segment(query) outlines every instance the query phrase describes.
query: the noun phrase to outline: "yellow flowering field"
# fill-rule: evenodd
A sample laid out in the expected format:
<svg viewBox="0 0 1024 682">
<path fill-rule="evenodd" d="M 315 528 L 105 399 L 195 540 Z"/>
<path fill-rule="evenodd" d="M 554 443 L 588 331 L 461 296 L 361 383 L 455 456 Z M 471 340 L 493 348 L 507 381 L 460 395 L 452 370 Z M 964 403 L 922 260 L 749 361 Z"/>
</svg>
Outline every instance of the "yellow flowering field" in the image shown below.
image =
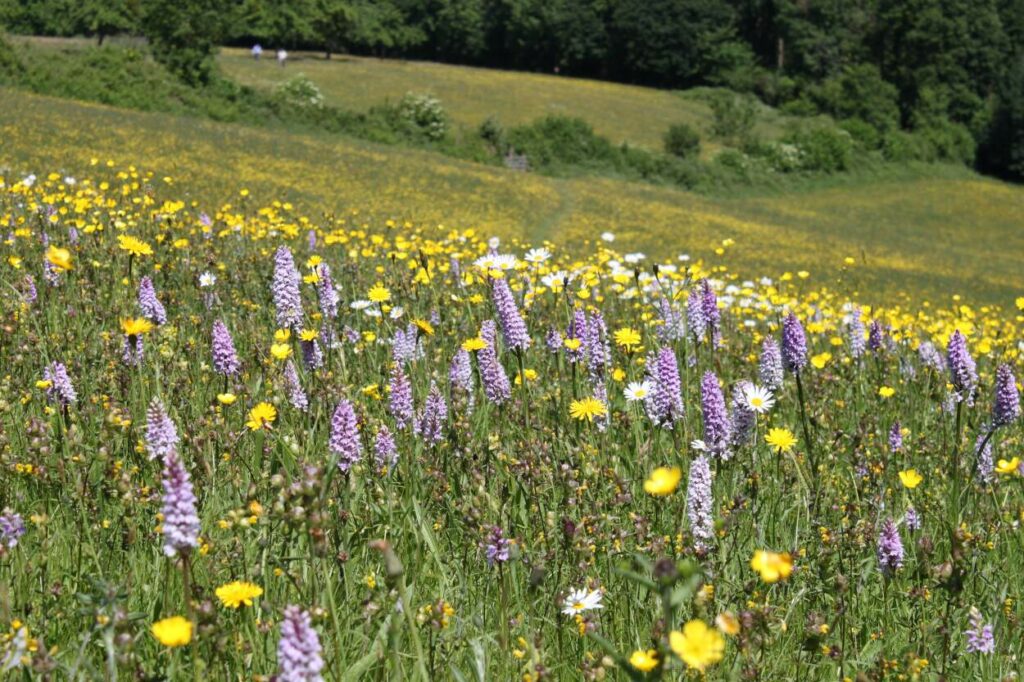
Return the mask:
<svg viewBox="0 0 1024 682">
<path fill-rule="evenodd" d="M 816 190 L 796 195 L 711 198 L 609 180 L 554 180 L 459 163 L 433 155 L 17 95 L 17 106 L 0 108 L 0 274 L 0 671 L 11 679 L 330 680 L 864 680 L 1013 679 L 1024 654 L 1020 525 L 1024 520 L 1021 391 L 1024 312 L 1013 211 L 1020 194 L 972 176 Z"/>
<path fill-rule="evenodd" d="M 763 192 L 708 198 L 677 189 L 602 178 L 553 179 L 458 161 L 424 151 L 384 147 L 337 137 L 302 135 L 119 110 L 0 90 L 0 96 L 18 105 L 0 108 L 0 151 L 5 165 L 24 171 L 55 167 L 71 172 L 86 170 L 93 159 L 138 165 L 173 178 L 182 196 L 219 203 L 240 200 L 241 189 L 288 203 L 310 215 L 348 215 L 357 223 L 374 218 L 478 230 L 503 237 L 585 246 L 605 232 L 614 233 L 619 249 L 661 258 L 699 258 L 714 254 L 728 240 L 720 261 L 741 274 L 795 275 L 805 271 L 816 283 L 852 287 L 873 303 L 904 293 L 934 305 L 949 305 L 953 294 L 1007 306 L 1024 284 L 1018 253 L 1024 253 L 1024 190 L 963 171 L 946 170 L 929 178 L 906 175 L 782 193 Z M 852 271 L 843 266 L 848 257 L 857 263 Z"/>
</svg>

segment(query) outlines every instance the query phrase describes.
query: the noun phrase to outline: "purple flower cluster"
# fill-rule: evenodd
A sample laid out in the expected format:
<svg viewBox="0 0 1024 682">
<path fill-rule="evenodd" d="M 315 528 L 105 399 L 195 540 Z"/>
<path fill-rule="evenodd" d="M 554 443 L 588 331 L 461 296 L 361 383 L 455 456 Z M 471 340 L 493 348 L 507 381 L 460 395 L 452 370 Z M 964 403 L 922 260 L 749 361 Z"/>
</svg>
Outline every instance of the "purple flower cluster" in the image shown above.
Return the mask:
<svg viewBox="0 0 1024 682">
<path fill-rule="evenodd" d="M 762 343 L 762 350 L 759 363 L 759 378 L 762 385 L 769 390 L 775 392 L 781 390 L 783 383 L 783 369 L 781 349 L 773 337 L 767 336 Z"/>
<path fill-rule="evenodd" d="M 145 438 L 146 449 L 151 460 L 158 457 L 166 458 L 176 454 L 179 438 L 175 425 L 167 413 L 163 403 L 155 396 L 147 410 L 147 418 Z"/>
<path fill-rule="evenodd" d="M 687 323 L 687 329 L 697 343 L 700 343 L 706 333 L 708 322 L 705 313 L 703 295 L 696 287 L 690 291 L 687 301 L 686 313 Z"/>
<path fill-rule="evenodd" d="M 526 324 L 518 309 L 510 287 L 506 279 L 501 278 L 492 280 L 492 297 L 498 316 L 506 346 L 510 349 L 522 351 L 530 347 L 531 341 Z"/>
<path fill-rule="evenodd" d="M 281 682 L 323 682 L 321 672 L 324 666 L 319 638 L 313 627 L 310 614 L 298 606 L 290 605 L 285 608 L 281 625 L 281 633 L 277 648 L 278 666 L 278 674 L 275 678 Z"/>
<path fill-rule="evenodd" d="M 438 388 L 435 382 L 431 382 L 431 386 L 424 407 L 415 420 L 414 429 L 415 434 L 421 437 L 429 447 L 435 445 L 444 440 L 444 428 L 447 420 L 448 410 L 446 401 L 444 396 Z"/>
<path fill-rule="evenodd" d="M 881 571 L 886 574 L 890 574 L 902 567 L 904 558 L 904 547 L 897 527 L 892 518 L 887 518 L 882 527 L 877 544 L 877 557 Z"/>
<path fill-rule="evenodd" d="M 473 381 L 473 375 L 471 361 L 469 352 L 464 349 L 459 349 L 453 358 L 449 368 L 449 380 L 453 396 L 460 395 L 465 397 L 467 407 L 471 410 L 474 404 Z"/>
<path fill-rule="evenodd" d="M 379 470 L 386 467 L 389 471 L 397 464 L 398 458 L 397 446 L 393 436 L 385 424 L 379 428 L 374 440 L 374 451 L 375 463 Z"/>
<path fill-rule="evenodd" d="M 862 356 L 866 350 L 865 329 L 862 319 L 862 311 L 858 306 L 853 309 L 848 327 L 848 335 L 850 347 L 850 353 L 853 358 L 858 358 Z"/>
<path fill-rule="evenodd" d="M 947 361 L 952 383 L 961 400 L 965 400 L 970 404 L 973 398 L 978 379 L 975 362 L 970 354 L 965 336 L 959 330 L 955 330 L 950 338 L 947 350 Z"/>
<path fill-rule="evenodd" d="M 978 481 L 983 484 L 987 484 L 992 482 L 994 478 L 994 468 L 991 435 L 988 433 L 989 429 L 983 428 L 981 433 L 977 436 L 974 447 L 974 452 L 976 459 L 975 470 Z"/>
<path fill-rule="evenodd" d="M 213 365 L 216 372 L 226 377 L 235 376 L 239 371 L 240 365 L 232 338 L 225 324 L 221 320 L 217 320 L 213 323 L 212 332 L 212 353 Z"/>
<path fill-rule="evenodd" d="M 477 355 L 484 392 L 488 400 L 496 405 L 500 405 L 511 398 L 511 383 L 504 368 L 501 364 L 496 351 L 496 329 L 492 320 L 487 320 L 482 324 L 480 336 L 488 343 L 487 347 L 477 351 Z"/>
<path fill-rule="evenodd" d="M 292 360 L 288 358 L 284 370 L 284 380 L 290 403 L 294 408 L 304 412 L 308 409 L 308 398 L 302 386 L 296 366 Z"/>
<path fill-rule="evenodd" d="M 490 528 L 486 541 L 484 544 L 485 556 L 487 561 L 488 567 L 492 567 L 497 563 L 503 563 L 508 561 L 510 554 L 510 543 L 499 526 L 495 525 Z"/>
<path fill-rule="evenodd" d="M 318 281 L 317 282 L 317 290 L 319 306 L 322 314 L 328 320 L 332 320 L 337 317 L 340 298 L 334 286 L 331 274 L 330 268 L 326 263 L 322 263 L 317 266 Z"/>
<path fill-rule="evenodd" d="M 711 333 L 712 346 L 716 348 L 721 345 L 721 334 L 720 313 L 717 303 L 717 297 L 706 278 L 702 284 L 702 291 L 701 300 L 704 318 Z"/>
<path fill-rule="evenodd" d="M 276 318 L 277 324 L 281 329 L 293 328 L 297 330 L 301 326 L 303 313 L 302 309 L 300 289 L 301 277 L 295 265 L 292 253 L 287 246 L 281 245 L 276 251 L 274 259 L 274 269 L 272 285 L 272 295 L 276 310 Z"/>
<path fill-rule="evenodd" d="M 996 370 L 995 385 L 995 396 L 993 406 L 992 421 L 993 427 L 999 427 L 1009 425 L 1018 419 L 1021 415 L 1020 398 L 1015 377 L 1010 366 L 1006 364 L 1000 364 Z"/>
<path fill-rule="evenodd" d="M 729 444 L 736 448 L 750 441 L 756 422 L 756 413 L 750 409 L 745 394 L 753 385 L 750 381 L 740 381 L 734 386 L 731 398 L 731 419 Z"/>
<path fill-rule="evenodd" d="M 786 370 L 792 373 L 798 373 L 807 365 L 807 344 L 804 329 L 800 321 L 794 313 L 790 312 L 783 320 L 782 337 L 782 347 L 781 351 L 783 363 Z"/>
<path fill-rule="evenodd" d="M 881 323 L 877 320 L 872 320 L 869 327 L 868 348 L 874 353 L 879 353 L 885 349 L 886 335 L 885 329 Z"/>
<path fill-rule="evenodd" d="M 985 624 L 983 616 L 979 610 L 972 606 L 969 617 L 971 627 L 964 632 L 967 639 L 967 644 L 966 649 L 967 653 L 973 653 L 990 654 L 995 652 L 995 645 L 993 629 L 992 624 Z"/>
<path fill-rule="evenodd" d="M 138 303 L 143 317 L 158 325 L 166 324 L 167 320 L 166 312 L 164 307 L 158 299 L 154 286 L 150 277 L 145 276 L 140 279 L 138 294 Z"/>
<path fill-rule="evenodd" d="M 2 514 L 0 514 L 0 544 L 8 550 L 16 547 L 20 539 L 26 531 L 26 527 L 20 514 L 16 513 L 9 509 L 4 509 Z"/>
<path fill-rule="evenodd" d="M 411 382 L 400 364 L 397 364 L 392 368 L 389 387 L 389 411 L 398 429 L 402 429 L 412 424 L 414 415 L 414 411 Z"/>
<path fill-rule="evenodd" d="M 894 453 L 902 450 L 903 446 L 902 425 L 897 419 L 891 426 L 888 437 L 889 450 Z"/>
<path fill-rule="evenodd" d="M 162 530 L 164 542 L 163 547 L 164 553 L 170 557 L 197 547 L 200 524 L 196 508 L 196 499 L 190 477 L 179 456 L 175 453 L 165 457 L 162 481 L 164 491 L 161 510 L 163 518 Z"/>
<path fill-rule="evenodd" d="M 713 545 L 714 533 L 712 486 L 712 476 L 709 462 L 706 456 L 702 454 L 692 460 L 689 471 L 687 490 L 686 510 L 695 546 L 699 551 L 706 551 Z"/>
<path fill-rule="evenodd" d="M 723 459 L 728 459 L 728 450 L 730 439 L 730 422 L 726 407 L 724 396 L 717 377 L 713 372 L 709 371 L 703 375 L 701 382 L 701 402 L 703 422 L 703 432 L 704 440 L 710 452 Z"/>
<path fill-rule="evenodd" d="M 353 464 L 357 463 L 361 459 L 362 447 L 360 442 L 357 418 L 352 403 L 346 399 L 341 399 L 338 404 L 332 418 L 329 442 L 329 450 L 338 457 L 338 467 L 343 473 L 347 473 Z"/>
<path fill-rule="evenodd" d="M 317 339 L 300 339 L 300 346 L 302 353 L 304 366 L 310 370 L 318 369 L 323 366 L 324 360 L 324 355 L 321 347 Z"/>
<path fill-rule="evenodd" d="M 125 336 L 122 345 L 122 360 L 127 367 L 138 367 L 144 359 L 144 344 L 141 336 Z"/>
<path fill-rule="evenodd" d="M 566 339 L 577 339 L 581 342 L 580 347 L 574 350 L 566 348 L 567 356 L 570 362 L 575 364 L 581 362 L 584 358 L 586 354 L 587 322 L 585 313 L 581 310 L 577 309 L 573 314 L 573 318 L 566 332 Z"/>
<path fill-rule="evenodd" d="M 658 339 L 664 344 L 668 345 L 684 337 L 685 333 L 685 327 L 682 314 L 674 307 L 670 299 L 666 297 L 658 298 L 658 307 L 661 319 L 661 324 L 657 327 L 656 332 Z"/>
<path fill-rule="evenodd" d="M 77 394 L 67 372 L 66 366 L 60 362 L 53 362 L 44 369 L 44 380 L 51 383 L 46 390 L 47 398 L 51 402 L 66 406 L 73 404 L 77 401 Z"/>
<path fill-rule="evenodd" d="M 934 370 L 938 372 L 944 372 L 946 368 L 946 364 L 941 354 L 930 341 L 923 341 L 918 348 L 918 356 L 923 366 Z"/>
<path fill-rule="evenodd" d="M 666 347 L 659 350 L 653 361 L 648 363 L 650 378 L 654 386 L 649 398 L 645 402 L 649 416 L 655 424 L 667 429 L 672 429 L 675 423 L 684 417 L 684 408 L 681 390 L 681 381 L 675 354 L 671 348 Z"/>
<path fill-rule="evenodd" d="M 405 330 L 399 328 L 395 330 L 392 342 L 392 358 L 395 363 L 405 363 L 416 359 L 418 352 L 418 332 L 417 328 L 414 324 L 410 324 Z"/>
</svg>

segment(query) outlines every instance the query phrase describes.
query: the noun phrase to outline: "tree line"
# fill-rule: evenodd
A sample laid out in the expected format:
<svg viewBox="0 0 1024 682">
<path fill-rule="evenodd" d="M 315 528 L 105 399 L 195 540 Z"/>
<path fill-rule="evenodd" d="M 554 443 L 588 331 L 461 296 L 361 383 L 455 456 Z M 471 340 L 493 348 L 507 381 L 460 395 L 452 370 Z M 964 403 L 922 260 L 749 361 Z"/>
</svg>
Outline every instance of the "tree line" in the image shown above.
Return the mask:
<svg viewBox="0 0 1024 682">
<path fill-rule="evenodd" d="M 212 56 L 218 43 L 319 50 L 328 57 L 339 52 L 420 59 L 572 75 L 673 88 L 715 85 L 753 94 L 792 113 L 822 113 L 867 124 L 882 134 L 892 129 L 929 130 L 958 144 L 969 138 L 982 169 L 1019 179 L 1024 177 L 1024 0 L 0 0 L 0 23 L 13 33 L 93 36 L 101 43 L 110 34 L 143 34 L 149 39 L 154 55 L 187 81 L 203 84 L 214 75 Z"/>
</svg>

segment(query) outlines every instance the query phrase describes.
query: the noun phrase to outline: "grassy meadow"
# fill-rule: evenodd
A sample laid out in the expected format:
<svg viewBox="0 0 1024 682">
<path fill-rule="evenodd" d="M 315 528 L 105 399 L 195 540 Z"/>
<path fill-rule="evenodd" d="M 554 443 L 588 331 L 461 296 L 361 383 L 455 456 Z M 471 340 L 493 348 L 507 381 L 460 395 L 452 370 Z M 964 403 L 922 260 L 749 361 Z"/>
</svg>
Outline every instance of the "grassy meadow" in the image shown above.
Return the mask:
<svg viewBox="0 0 1024 682">
<path fill-rule="evenodd" d="M 114 108 L 0 88 L 0 320 L 0 677 L 6 680 L 475 680 L 837 680 L 863 682 L 1017 679 L 1024 650 L 1022 633 L 1024 476 L 1018 378 L 1024 376 L 1024 190 L 948 165 L 890 165 L 871 172 L 810 178 L 782 189 L 737 189 L 703 194 L 611 177 L 550 177 L 455 159 L 428 149 L 374 144 L 345 136 Z M 298 59 L 284 70 L 226 49 L 220 63 L 235 79 L 262 88 L 301 68 L 338 104 L 366 107 L 415 87 L 437 93 L 459 123 L 473 127 L 490 114 L 528 119 L 565 107 L 614 138 L 654 146 L 669 122 L 708 120 L 703 104 L 676 94 L 560 78 L 363 59 Z"/>
<path fill-rule="evenodd" d="M 733 240 L 722 262 L 743 276 L 805 271 L 819 284 L 836 285 L 835 269 L 849 256 L 860 263 L 856 276 L 842 284 L 859 291 L 866 300 L 882 304 L 903 293 L 944 306 L 955 293 L 979 302 L 1009 305 L 1024 285 L 1018 254 L 1024 251 L 1020 216 L 1024 214 L 1024 190 L 945 165 L 888 170 L 873 177 L 811 179 L 794 191 L 738 191 L 722 196 L 702 196 L 674 188 L 595 177 L 551 178 L 456 160 L 427 151 L 375 145 L 347 138 L 214 123 L 193 118 L 126 111 L 0 89 L 3 100 L 18 104 L 0 109 L 0 152 L 5 166 L 23 172 L 49 167 L 72 173 L 87 169 L 92 159 L 135 165 L 175 179 L 176 189 L 185 196 L 214 205 L 237 202 L 240 188 L 293 205 L 312 217 L 326 212 L 353 217 L 354 225 L 373 218 L 477 230 L 481 234 L 585 247 L 606 230 L 615 234 L 619 249 L 672 259 L 685 254 L 695 259 L 712 255 L 725 239 Z"/>
<path fill-rule="evenodd" d="M 252 60 L 248 50 L 227 48 L 221 51 L 218 62 L 225 74 L 243 84 L 269 90 L 298 73 L 306 74 L 322 91 L 328 104 L 359 109 L 399 99 L 408 92 L 429 92 L 440 98 L 456 123 L 474 128 L 492 116 L 506 126 L 521 125 L 550 114 L 582 117 L 592 125 L 595 131 L 617 143 L 625 142 L 660 150 L 664 133 L 673 123 L 687 123 L 698 129 L 707 129 L 712 123 L 711 108 L 692 92 L 684 93 L 548 74 L 508 72 L 427 62 L 392 60 L 336 55 L 330 61 L 315 53 L 292 53 L 287 67 L 279 69 L 270 53 L 260 61 Z M 766 136 L 777 135 L 784 117 L 765 108 L 757 132 Z"/>
</svg>

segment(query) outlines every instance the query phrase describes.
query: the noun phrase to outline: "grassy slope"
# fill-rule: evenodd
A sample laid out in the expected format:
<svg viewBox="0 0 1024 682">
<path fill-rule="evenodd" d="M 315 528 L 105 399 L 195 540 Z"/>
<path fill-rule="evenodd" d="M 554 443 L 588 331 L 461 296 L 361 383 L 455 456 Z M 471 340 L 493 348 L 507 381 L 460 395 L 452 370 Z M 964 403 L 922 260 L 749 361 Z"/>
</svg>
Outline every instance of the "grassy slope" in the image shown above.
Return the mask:
<svg viewBox="0 0 1024 682">
<path fill-rule="evenodd" d="M 727 236 L 737 240 L 725 262 L 744 274 L 779 274 L 786 270 L 808 269 L 815 278 L 828 278 L 847 254 L 867 259 L 848 284 L 871 292 L 868 299 L 903 290 L 945 301 L 953 291 L 1007 305 L 1024 290 L 1019 254 L 1024 253 L 1024 191 L 962 171 L 943 170 L 944 176 L 916 178 L 909 174 L 841 185 L 812 187 L 784 195 L 755 194 L 710 199 L 674 189 L 596 178 L 553 179 L 461 162 L 426 152 L 372 145 L 337 137 L 300 135 L 44 98 L 0 89 L 0 100 L 19 104 L 0 108 L 0 165 L 22 170 L 82 172 L 92 157 L 142 165 L 175 178 L 186 192 L 204 202 L 235 201 L 240 186 L 291 201 L 314 217 L 321 211 L 360 211 L 360 217 L 408 219 L 457 227 L 476 227 L 485 233 L 578 245 L 607 229 L 616 233 L 623 248 L 646 250 L 653 255 L 705 254 Z"/>
<path fill-rule="evenodd" d="M 254 61 L 246 50 L 222 49 L 219 63 L 225 73 L 242 84 L 268 89 L 298 73 L 304 73 L 320 87 L 329 105 L 360 110 L 388 100 L 395 101 L 410 91 L 432 93 L 439 97 L 454 120 L 463 125 L 475 127 L 492 115 L 506 126 L 527 123 L 550 113 L 586 118 L 596 131 L 617 143 L 624 141 L 654 149 L 660 149 L 662 135 L 672 123 L 687 123 L 704 132 L 711 126 L 711 110 L 706 104 L 687 94 L 599 81 L 532 73 L 509 72 L 425 62 L 390 60 L 343 56 L 326 61 L 321 54 L 299 53 L 291 56 L 288 67 L 279 68 L 272 58 Z M 782 118 L 768 109 L 759 123 L 757 132 L 768 137 L 778 134 Z"/>
</svg>

